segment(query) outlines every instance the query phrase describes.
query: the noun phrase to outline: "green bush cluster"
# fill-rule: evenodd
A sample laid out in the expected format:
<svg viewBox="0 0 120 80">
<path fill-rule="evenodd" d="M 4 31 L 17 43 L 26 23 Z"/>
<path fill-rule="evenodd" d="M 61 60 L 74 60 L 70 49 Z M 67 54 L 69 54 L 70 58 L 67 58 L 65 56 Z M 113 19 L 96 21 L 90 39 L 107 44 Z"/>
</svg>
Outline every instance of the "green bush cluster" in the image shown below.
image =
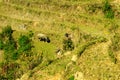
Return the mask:
<svg viewBox="0 0 120 80">
<path fill-rule="evenodd" d="M 72 76 L 68 79 L 70 80 L 74 80 L 74 76 Z"/>
<path fill-rule="evenodd" d="M 5 58 L 4 62 L 1 63 L 0 67 L 2 71 L 0 71 L 0 80 L 14 80 L 20 76 L 20 74 L 23 74 L 18 72 L 18 70 L 20 69 L 19 65 L 21 64 L 16 63 L 15 60 L 17 60 L 20 56 L 25 55 L 26 55 L 32 52 L 31 50 L 32 46 L 31 40 L 30 37 L 32 37 L 33 33 L 31 32 L 27 35 L 23 35 L 19 36 L 18 41 L 17 39 L 15 40 L 12 35 L 14 31 L 12 30 L 11 26 L 5 26 L 7 27 L 3 28 L 1 33 L 0 34 L 0 49 L 4 51 L 4 60 Z M 36 63 L 31 65 L 33 69 L 38 63 L 37 61 Z M 36 60 L 35 58 L 34 63 Z M 30 63 L 29 61 L 28 63 Z M 28 65 L 29 67 L 29 64 Z"/>
<path fill-rule="evenodd" d="M 0 80 L 14 80 L 18 77 L 18 73 L 19 74 L 17 70 L 18 70 L 19 66 L 19 64 L 14 62 L 3 62 L 2 64 L 1 62 L 0 68 L 1 66 L 2 70 L 0 73 Z"/>
<path fill-rule="evenodd" d="M 105 0 L 103 4 L 103 12 L 105 16 L 105 17 L 110 19 L 114 18 L 114 12 L 108 0 Z"/>
<path fill-rule="evenodd" d="M 11 27 L 12 26 L 5 26 L 7 27 L 3 28 L 1 33 L 0 34 L 0 49 L 3 50 L 4 50 L 5 59 L 10 60 L 12 60 L 17 59 L 19 54 L 21 53 L 25 53 L 25 52 L 29 53 L 32 47 L 31 41 L 29 37 L 30 36 L 22 35 L 20 36 L 18 40 L 19 41 L 15 41 L 15 40 L 12 35 L 13 31 Z"/>
<path fill-rule="evenodd" d="M 71 39 L 64 39 L 63 42 L 63 50 L 67 51 L 68 50 L 69 51 L 70 49 L 70 51 L 74 49 L 74 45 Z"/>
<path fill-rule="evenodd" d="M 18 51 L 19 53 L 24 52 L 26 52 L 27 50 L 27 52 L 31 50 L 32 46 L 31 41 L 28 36 L 22 35 L 21 35 L 18 40 L 19 47 Z"/>
</svg>

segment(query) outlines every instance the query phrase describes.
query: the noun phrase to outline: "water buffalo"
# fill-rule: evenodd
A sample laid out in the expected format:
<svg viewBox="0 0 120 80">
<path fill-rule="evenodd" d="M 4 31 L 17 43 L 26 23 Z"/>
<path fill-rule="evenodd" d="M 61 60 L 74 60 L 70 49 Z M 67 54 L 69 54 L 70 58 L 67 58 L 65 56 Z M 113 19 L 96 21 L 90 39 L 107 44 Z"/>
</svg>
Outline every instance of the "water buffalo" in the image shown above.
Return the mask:
<svg viewBox="0 0 120 80">
<path fill-rule="evenodd" d="M 45 42 L 50 43 L 50 41 L 49 37 L 44 34 L 40 33 L 38 34 L 37 35 L 38 39 L 41 41 Z"/>
</svg>

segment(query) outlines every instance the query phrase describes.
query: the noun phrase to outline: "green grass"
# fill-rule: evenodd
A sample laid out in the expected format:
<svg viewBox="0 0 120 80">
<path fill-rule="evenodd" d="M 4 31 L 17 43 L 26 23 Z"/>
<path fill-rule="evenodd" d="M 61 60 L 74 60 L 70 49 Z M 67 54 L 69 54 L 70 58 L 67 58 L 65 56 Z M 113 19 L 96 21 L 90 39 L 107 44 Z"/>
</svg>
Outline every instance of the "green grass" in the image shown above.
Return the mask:
<svg viewBox="0 0 120 80">
<path fill-rule="evenodd" d="M 103 6 L 103 0 L 60 0 L 62 1 L 56 0 L 9 0 L 9 2 L 5 1 L 0 1 L 0 30 L 7 25 L 11 25 L 14 30 L 13 36 L 17 42 L 18 37 L 22 34 L 27 34 L 28 32 L 32 30 L 34 34 L 32 39 L 33 41 L 34 48 L 32 48 L 33 53 L 32 56 L 26 57 L 28 56 L 22 55 L 18 60 L 14 61 L 17 62 L 20 66 L 21 67 L 17 70 L 20 72 L 20 79 L 25 73 L 27 78 L 26 80 L 49 80 L 48 78 L 52 79 L 53 80 L 57 80 L 54 78 L 58 77 L 59 79 L 58 73 L 61 77 L 62 75 L 62 80 L 71 80 L 73 79 L 72 75 L 73 75 L 78 71 L 82 72 L 84 74 L 84 78 L 87 80 L 119 80 L 120 70 L 119 66 L 119 62 L 118 60 L 116 64 L 113 63 L 111 59 L 116 60 L 114 59 L 118 57 L 117 55 L 119 54 L 119 50 L 112 54 L 109 53 L 109 46 L 113 46 L 111 44 L 112 39 L 114 35 L 114 32 L 119 32 L 120 30 L 120 21 L 119 16 L 114 16 L 114 18 L 112 19 L 108 19 L 103 16 L 105 16 L 102 9 L 103 8 L 99 9 L 93 6 L 93 5 L 99 4 L 102 8 Z M 57 59 L 55 51 L 59 48 L 63 48 L 63 39 L 65 38 L 64 34 L 69 32 L 72 36 L 73 43 L 75 44 L 75 49 L 70 53 L 72 54 L 65 55 L 59 59 Z M 42 33 L 47 35 L 51 40 L 51 43 L 47 43 L 39 41 L 36 37 L 37 33 Z M 70 64 L 67 71 L 65 71 L 66 67 L 69 63 L 71 63 L 71 59 L 74 54 L 76 54 L 80 55 L 75 63 L 75 64 Z M 113 8 L 114 11 L 118 11 L 119 13 L 119 7 L 112 3 L 113 0 L 110 0 L 110 4 L 112 4 Z M 90 12 L 88 7 L 92 5 L 96 11 L 91 13 Z M 18 27 L 21 25 L 26 25 L 28 29 L 24 30 L 23 30 Z M 34 67 L 30 69 L 29 70 L 29 65 L 33 65 Z M 114 46 L 117 46 L 113 39 Z M 5 60 L 0 57 L 0 61 Z M 4 53 L 1 53 L 0 55 L 4 55 Z M 22 78 L 25 79 L 25 77 Z M 40 56 L 40 61 L 39 59 Z M 0 70 L 1 72 L 1 67 Z"/>
</svg>

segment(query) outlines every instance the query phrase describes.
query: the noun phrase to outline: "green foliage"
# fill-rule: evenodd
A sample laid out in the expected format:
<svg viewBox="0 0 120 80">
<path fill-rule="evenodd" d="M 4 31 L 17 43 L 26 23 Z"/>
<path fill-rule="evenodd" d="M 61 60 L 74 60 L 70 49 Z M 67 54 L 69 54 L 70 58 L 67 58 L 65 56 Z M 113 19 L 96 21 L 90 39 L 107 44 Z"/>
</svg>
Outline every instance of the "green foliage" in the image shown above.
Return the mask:
<svg viewBox="0 0 120 80">
<path fill-rule="evenodd" d="M 5 57 L 7 60 L 10 59 L 16 59 L 12 57 L 15 57 L 16 53 L 16 49 L 17 49 L 16 43 L 14 39 L 10 39 L 12 40 L 8 40 L 4 45 L 4 51 Z"/>
<path fill-rule="evenodd" d="M 28 35 L 30 38 L 33 37 L 34 33 L 31 31 L 29 31 Z"/>
<path fill-rule="evenodd" d="M 22 35 L 21 35 L 18 40 L 19 47 L 19 51 L 18 49 L 19 53 L 23 52 L 30 51 L 32 47 L 31 41 L 28 36 Z"/>
<path fill-rule="evenodd" d="M 2 29 L 2 34 L 5 38 L 6 37 L 10 38 L 12 35 L 13 31 L 11 27 L 12 26 L 6 26 L 6 27 Z"/>
<path fill-rule="evenodd" d="M 63 42 L 63 49 L 66 50 L 70 50 L 70 51 L 74 49 L 74 45 L 71 39 L 64 39 Z"/>
<path fill-rule="evenodd" d="M 3 41 L 0 39 L 0 49 L 3 49 L 4 45 Z"/>
<path fill-rule="evenodd" d="M 70 80 L 74 80 L 74 76 L 72 76 L 68 79 Z"/>
<path fill-rule="evenodd" d="M 103 4 L 103 10 L 105 17 L 110 19 L 114 18 L 114 11 L 113 11 L 111 6 L 109 2 L 107 1 L 109 0 L 105 0 Z"/>
<path fill-rule="evenodd" d="M 15 55 L 17 47 L 16 42 L 12 36 L 13 31 L 11 27 L 12 26 L 6 26 L 6 27 L 2 29 L 2 33 L 0 35 L 0 49 L 4 50 L 5 59 L 8 60 L 13 59 L 14 54 Z M 15 59 L 15 58 L 14 57 L 14 59 Z"/>
<path fill-rule="evenodd" d="M 0 66 L 2 70 L 2 72 L 0 72 L 0 76 L 1 80 L 15 80 L 17 76 L 18 77 L 19 76 L 17 72 L 18 68 L 19 68 L 19 64 L 14 62 L 3 62 Z"/>
</svg>

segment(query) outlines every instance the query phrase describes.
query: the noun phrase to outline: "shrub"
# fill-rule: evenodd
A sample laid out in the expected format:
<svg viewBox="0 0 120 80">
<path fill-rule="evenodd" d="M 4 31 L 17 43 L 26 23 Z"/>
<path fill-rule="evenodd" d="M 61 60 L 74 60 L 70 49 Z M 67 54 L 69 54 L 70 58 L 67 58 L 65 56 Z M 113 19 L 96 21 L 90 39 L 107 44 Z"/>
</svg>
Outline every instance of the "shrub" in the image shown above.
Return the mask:
<svg viewBox="0 0 120 80">
<path fill-rule="evenodd" d="M 18 76 L 17 71 L 19 67 L 19 64 L 14 62 L 3 62 L 0 67 L 1 67 L 2 71 L 1 73 L 0 71 L 0 78 L 3 78 L 0 80 L 15 80 Z"/>
<path fill-rule="evenodd" d="M 3 49 L 4 45 L 3 41 L 0 39 L 0 49 Z"/>
<path fill-rule="evenodd" d="M 18 51 L 19 53 L 23 52 L 30 51 L 32 47 L 31 41 L 28 36 L 22 35 L 21 35 L 18 40 L 19 47 Z"/>
<path fill-rule="evenodd" d="M 16 43 L 14 39 L 10 39 L 12 40 L 8 40 L 4 45 L 4 49 L 5 57 L 8 61 L 8 59 L 13 59 L 14 55 L 16 54 L 16 50 L 17 48 Z M 14 59 L 15 59 L 15 58 L 14 57 Z"/>
<path fill-rule="evenodd" d="M 70 51 L 74 49 L 74 47 L 73 43 L 71 39 L 64 39 L 63 42 L 63 49 L 66 50 L 70 50 Z"/>
<path fill-rule="evenodd" d="M 6 26 L 6 27 L 2 29 L 2 34 L 5 38 L 6 37 L 10 38 L 12 35 L 13 31 L 11 27 L 12 26 Z"/>
<path fill-rule="evenodd" d="M 28 35 L 30 38 L 33 37 L 34 33 L 31 31 L 29 31 Z"/>
<path fill-rule="evenodd" d="M 74 76 L 72 76 L 68 79 L 70 80 L 74 80 Z"/>
<path fill-rule="evenodd" d="M 109 2 L 107 1 L 109 0 L 105 0 L 103 4 L 103 12 L 105 16 L 105 17 L 110 19 L 114 18 L 114 11 L 113 11 L 111 6 Z"/>
</svg>

